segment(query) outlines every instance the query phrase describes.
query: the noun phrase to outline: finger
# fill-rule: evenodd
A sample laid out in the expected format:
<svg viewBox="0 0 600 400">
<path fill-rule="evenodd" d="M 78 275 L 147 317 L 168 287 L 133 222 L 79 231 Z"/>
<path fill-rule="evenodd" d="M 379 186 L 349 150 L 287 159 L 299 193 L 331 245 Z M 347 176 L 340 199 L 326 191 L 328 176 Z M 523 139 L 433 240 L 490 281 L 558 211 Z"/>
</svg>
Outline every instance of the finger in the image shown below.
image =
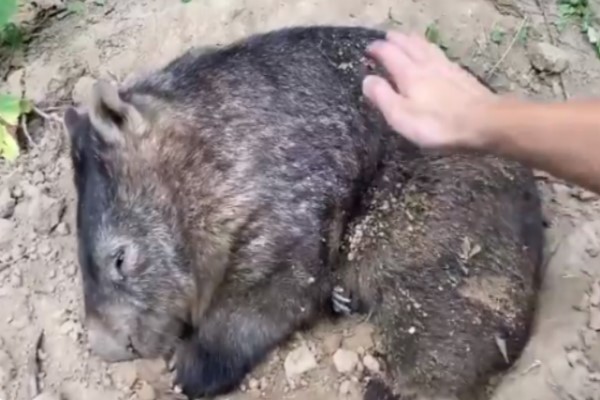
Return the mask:
<svg viewBox="0 0 600 400">
<path fill-rule="evenodd" d="M 366 77 L 363 83 L 363 93 L 382 113 L 384 117 L 390 126 L 401 134 L 405 135 L 410 132 L 410 123 L 412 119 L 411 112 L 410 102 L 393 90 L 389 83 L 380 77 L 371 75 Z"/>
<path fill-rule="evenodd" d="M 404 53 L 395 45 L 386 41 L 377 41 L 370 45 L 367 50 L 370 55 L 388 71 L 399 91 L 403 93 L 407 90 L 407 86 L 410 82 L 415 70 L 415 66 L 408 56 Z"/>
</svg>

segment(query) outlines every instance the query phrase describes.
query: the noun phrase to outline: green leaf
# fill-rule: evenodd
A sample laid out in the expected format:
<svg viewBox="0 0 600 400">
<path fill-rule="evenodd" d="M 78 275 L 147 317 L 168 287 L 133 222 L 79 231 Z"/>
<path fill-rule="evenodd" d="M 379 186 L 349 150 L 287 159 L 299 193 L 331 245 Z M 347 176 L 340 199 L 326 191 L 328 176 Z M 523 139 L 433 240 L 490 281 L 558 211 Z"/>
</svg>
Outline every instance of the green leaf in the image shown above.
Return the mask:
<svg viewBox="0 0 600 400">
<path fill-rule="evenodd" d="M 85 4 L 81 1 L 74 1 L 69 3 L 68 2 L 67 9 L 69 12 L 78 14 L 84 12 L 85 10 Z"/>
<path fill-rule="evenodd" d="M 518 34 L 517 40 L 523 45 L 524 45 L 527 43 L 529 36 L 530 31 L 530 27 L 528 26 L 524 26 L 523 28 Z"/>
<path fill-rule="evenodd" d="M 18 123 L 18 119 L 22 112 L 23 108 L 21 103 L 21 99 L 17 97 L 9 95 L 0 95 L 0 118 L 10 125 L 15 125 Z"/>
<path fill-rule="evenodd" d="M 191 0 L 181 0 L 182 3 L 187 3 L 191 2 Z"/>
<path fill-rule="evenodd" d="M 7 160 L 11 162 L 15 160 L 19 156 L 20 152 L 19 146 L 15 139 L 11 136 L 6 128 L 3 124 L 0 124 L 0 155 Z"/>
<path fill-rule="evenodd" d="M 425 35 L 427 39 L 428 40 L 432 43 L 439 45 L 441 41 L 441 36 L 439 30 L 435 24 L 436 23 L 432 23 L 426 28 Z"/>
<path fill-rule="evenodd" d="M 17 0 L 0 0 L 0 28 L 3 28 L 11 19 L 17 10 Z"/>
<path fill-rule="evenodd" d="M 491 32 L 490 37 L 491 41 L 495 43 L 496 44 L 501 44 L 504 39 L 506 32 L 503 31 L 498 29 L 496 29 Z"/>
</svg>

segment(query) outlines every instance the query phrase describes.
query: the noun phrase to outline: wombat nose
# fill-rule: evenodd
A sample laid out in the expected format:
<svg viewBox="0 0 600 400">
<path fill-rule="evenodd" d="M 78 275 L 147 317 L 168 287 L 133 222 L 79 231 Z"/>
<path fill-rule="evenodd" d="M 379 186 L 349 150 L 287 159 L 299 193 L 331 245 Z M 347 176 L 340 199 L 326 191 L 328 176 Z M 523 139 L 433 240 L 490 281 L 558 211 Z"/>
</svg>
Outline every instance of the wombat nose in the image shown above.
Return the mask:
<svg viewBox="0 0 600 400">
<path fill-rule="evenodd" d="M 119 362 L 131 360 L 135 358 L 135 354 L 131 351 L 128 338 L 126 337 L 121 337 L 116 333 L 112 331 L 104 324 L 96 318 L 91 317 L 86 320 L 86 324 L 88 332 L 88 341 L 92 352 L 108 363 Z"/>
</svg>

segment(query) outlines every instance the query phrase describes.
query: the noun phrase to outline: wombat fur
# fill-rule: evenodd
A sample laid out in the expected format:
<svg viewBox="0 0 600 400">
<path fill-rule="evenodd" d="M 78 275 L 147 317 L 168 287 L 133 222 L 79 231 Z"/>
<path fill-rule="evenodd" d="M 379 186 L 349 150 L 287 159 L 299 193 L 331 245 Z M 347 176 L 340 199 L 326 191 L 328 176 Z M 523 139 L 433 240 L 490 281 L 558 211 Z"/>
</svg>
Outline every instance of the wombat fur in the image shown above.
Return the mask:
<svg viewBox="0 0 600 400">
<path fill-rule="evenodd" d="M 390 131 L 381 115 L 361 95 L 361 81 L 367 73 L 386 74 L 364 55 L 366 46 L 386 33 L 363 28 L 314 26 L 283 29 L 246 38 L 221 49 L 188 52 L 156 72 L 118 90 L 105 82 L 98 82 L 89 108 L 67 110 L 64 121 L 70 134 L 77 201 L 77 235 L 89 340 L 94 352 L 109 362 L 177 353 L 176 381 L 189 397 L 211 396 L 231 391 L 274 348 L 292 334 L 330 312 L 334 285 L 341 284 L 350 291 L 358 309 L 372 311 L 390 346 L 390 372 L 400 372 L 412 362 L 415 382 L 433 387 L 439 382 L 460 388 L 473 384 L 473 367 L 484 374 L 501 359 L 487 336 L 503 326 L 511 353 L 516 351 L 510 335 L 524 339 L 535 258 L 521 248 L 529 243 L 520 194 L 534 189 L 525 171 L 502 161 L 482 158 L 427 158 Z M 400 196 L 406 210 L 395 213 L 382 241 L 365 244 L 350 263 L 341 245 L 350 222 L 367 220 L 372 189 L 386 197 Z M 508 320 L 503 311 L 460 293 L 477 288 L 476 279 L 498 279 L 507 285 L 506 301 L 513 312 Z M 483 249 L 463 265 L 456 259 L 464 234 Z M 432 317 L 421 319 L 408 308 L 402 290 L 409 290 Z M 454 363 L 467 346 L 482 353 L 466 367 Z M 425 355 L 425 349 L 440 352 L 439 372 Z M 418 335 L 406 335 L 407 324 L 416 324 Z M 420 214 L 411 208 L 414 201 L 425 202 Z M 385 186 L 385 173 L 398 182 Z M 447 321 L 431 318 L 442 314 Z"/>
</svg>

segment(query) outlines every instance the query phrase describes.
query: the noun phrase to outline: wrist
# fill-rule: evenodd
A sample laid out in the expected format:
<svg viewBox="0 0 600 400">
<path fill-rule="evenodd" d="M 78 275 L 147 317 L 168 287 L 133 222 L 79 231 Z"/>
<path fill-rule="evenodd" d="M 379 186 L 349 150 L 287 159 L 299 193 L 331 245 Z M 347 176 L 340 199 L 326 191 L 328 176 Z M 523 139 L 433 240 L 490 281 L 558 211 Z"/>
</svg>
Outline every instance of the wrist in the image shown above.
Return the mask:
<svg viewBox="0 0 600 400">
<path fill-rule="evenodd" d="M 504 145 L 503 144 L 510 139 L 507 135 L 511 134 L 505 127 L 510 123 L 512 116 L 511 110 L 515 109 L 521 101 L 513 96 L 498 95 L 494 94 L 488 98 L 473 105 L 470 110 L 465 110 L 471 116 L 467 118 L 468 126 L 466 130 L 469 136 L 466 146 L 471 150 L 489 152 L 496 151 Z"/>
</svg>

